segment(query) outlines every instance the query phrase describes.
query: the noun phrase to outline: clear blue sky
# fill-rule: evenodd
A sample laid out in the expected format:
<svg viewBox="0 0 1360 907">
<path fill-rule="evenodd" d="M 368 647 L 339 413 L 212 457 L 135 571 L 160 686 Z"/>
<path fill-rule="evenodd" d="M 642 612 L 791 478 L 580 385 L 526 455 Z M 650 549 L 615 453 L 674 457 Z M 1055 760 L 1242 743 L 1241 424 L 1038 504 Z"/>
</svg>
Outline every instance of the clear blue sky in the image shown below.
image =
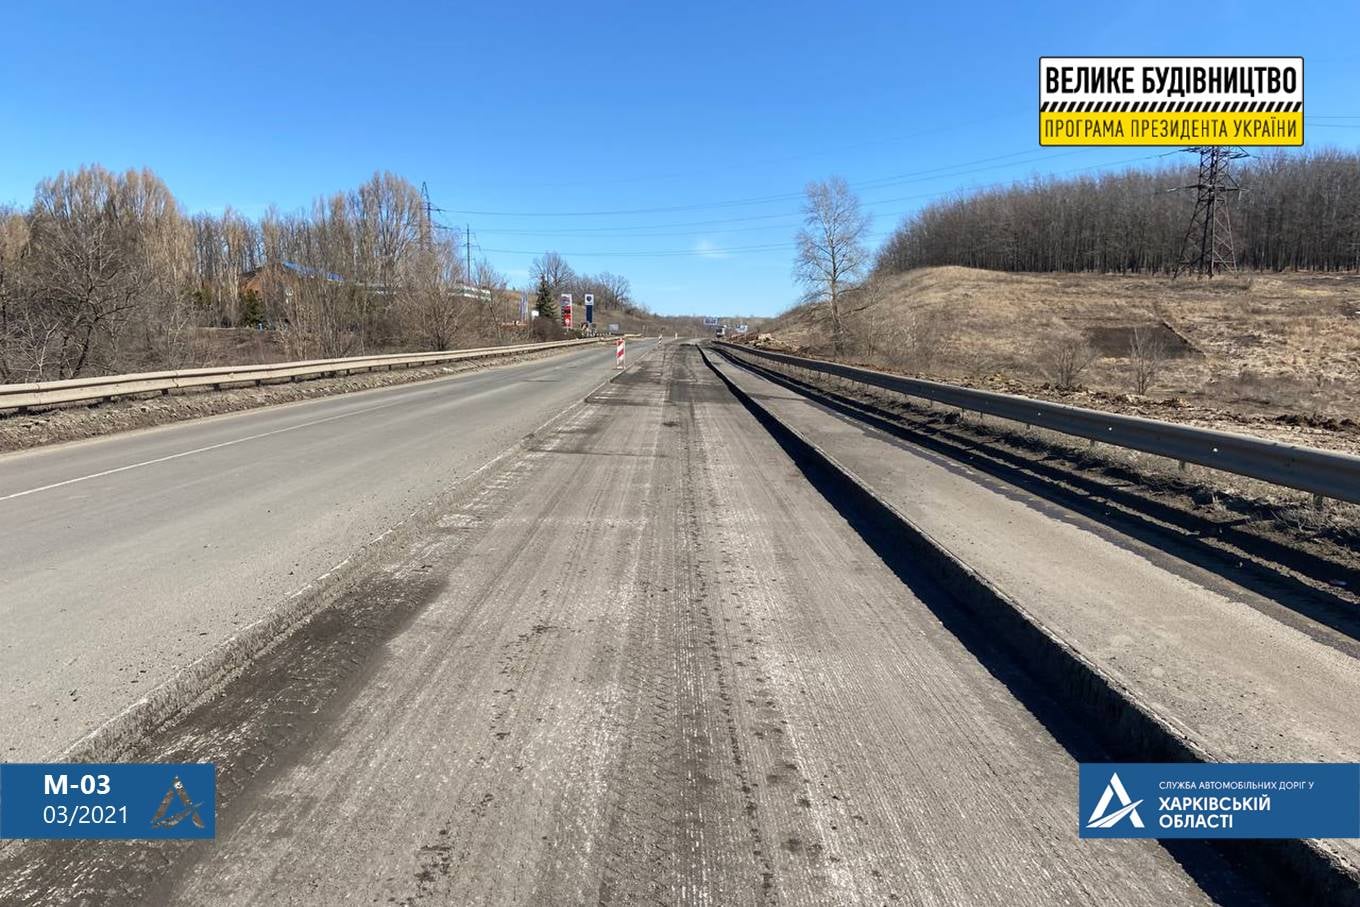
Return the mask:
<svg viewBox="0 0 1360 907">
<path fill-rule="evenodd" d="M 254 217 L 271 203 L 290 211 L 385 168 L 428 185 L 448 224 L 470 223 L 476 244 L 514 283 L 524 282 L 531 259 L 546 249 L 560 250 L 579 271 L 609 270 L 629 276 L 639 299 L 661 312 L 773 314 L 795 299 L 790 248 L 805 182 L 838 173 L 859 189 L 880 238 L 911 210 L 943 193 L 1044 173 L 1069 172 L 1155 157 L 1156 149 L 1038 149 L 1036 59 L 1045 54 L 1252 54 L 1305 56 L 1308 145 L 1360 145 L 1360 4 L 1347 0 L 1320 2 L 1216 2 L 1212 28 L 1196 27 L 1184 3 L 847 2 L 543 3 L 109 3 L 14 0 L 6 4 L 0 83 L 0 202 L 28 203 L 38 179 L 94 161 L 114 169 L 148 165 L 164 178 L 188 210 L 220 210 L 229 204 Z"/>
</svg>

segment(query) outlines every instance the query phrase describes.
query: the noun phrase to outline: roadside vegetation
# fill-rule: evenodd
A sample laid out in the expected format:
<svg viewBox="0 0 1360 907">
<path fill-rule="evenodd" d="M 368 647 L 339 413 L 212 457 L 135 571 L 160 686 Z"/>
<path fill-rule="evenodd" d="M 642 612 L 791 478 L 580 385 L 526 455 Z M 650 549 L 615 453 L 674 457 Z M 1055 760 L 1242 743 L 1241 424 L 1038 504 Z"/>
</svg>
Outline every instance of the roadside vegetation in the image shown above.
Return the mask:
<svg viewBox="0 0 1360 907">
<path fill-rule="evenodd" d="M 1193 168 L 1171 166 L 1068 180 L 1041 179 L 941 201 L 906 219 L 876 253 L 865 245 L 866 225 L 853 194 L 840 179 L 810 185 L 794 268 L 807 291 L 801 303 L 775 320 L 754 343 L 905 373 L 1150 416 L 1270 435 L 1296 442 L 1360 451 L 1360 154 L 1323 151 L 1297 154 L 1270 153 L 1244 160 L 1231 210 L 1239 271 L 1210 278 L 1171 277 L 1194 203 L 1194 192 L 1170 191 L 1195 181 Z"/>
<path fill-rule="evenodd" d="M 1131 273 L 1169 273 L 1179 261 L 1195 193 L 1196 172 L 1186 154 L 1182 164 L 1074 178 L 1043 178 L 963 195 L 928 205 L 902 223 L 877 254 L 876 269 L 878 273 L 901 273 L 918 267 L 952 265 L 1007 271 Z M 1351 271 L 1360 269 L 1360 153 L 1324 150 L 1304 153 L 1268 152 L 1236 162 L 1235 176 L 1242 189 L 1229 200 L 1238 268 L 1247 271 Z"/>
<path fill-rule="evenodd" d="M 255 221 L 229 209 L 222 214 L 187 214 L 164 182 L 150 170 L 115 172 L 89 165 L 41 182 L 28 209 L 0 209 L 0 382 L 29 382 L 151 369 L 490 345 L 561 336 L 562 329 L 542 319 L 534 332 L 520 322 L 519 295 L 486 260 L 465 261 L 461 236 L 430 221 L 420 188 L 395 175 L 381 172 L 357 188 L 317 199 L 309 210 L 283 214 L 272 209 Z M 659 330 L 669 325 L 633 301 L 628 279 L 613 274 L 578 274 L 555 252 L 536 261 L 536 277 L 546 277 L 552 292 L 595 293 L 597 323 L 616 322 L 625 330 Z"/>
</svg>

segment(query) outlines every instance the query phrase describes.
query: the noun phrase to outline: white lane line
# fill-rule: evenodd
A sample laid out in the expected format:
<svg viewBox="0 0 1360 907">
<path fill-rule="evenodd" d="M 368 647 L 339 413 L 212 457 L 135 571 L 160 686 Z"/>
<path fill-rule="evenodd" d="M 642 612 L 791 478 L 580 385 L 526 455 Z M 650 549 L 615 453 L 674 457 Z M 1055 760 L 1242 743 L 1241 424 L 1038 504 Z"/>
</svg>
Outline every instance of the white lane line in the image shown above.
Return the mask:
<svg viewBox="0 0 1360 907">
<path fill-rule="evenodd" d="M 85 481 L 218 449 L 253 440 L 313 426 L 410 402 L 405 398 L 300 424 L 244 437 L 110 469 L 6 495 L 0 497 L 2 502 Z M 494 387 L 464 399 L 460 402 L 497 392 L 504 387 Z M 553 365 L 554 369 L 565 367 L 565 363 Z"/>
<path fill-rule="evenodd" d="M 214 450 L 270 436 L 276 435 L 390 407 L 407 401 L 394 401 L 269 431 L 251 435 L 114 468 L 10 494 L 0 497 L 1 502 L 81 482 Z"/>
</svg>

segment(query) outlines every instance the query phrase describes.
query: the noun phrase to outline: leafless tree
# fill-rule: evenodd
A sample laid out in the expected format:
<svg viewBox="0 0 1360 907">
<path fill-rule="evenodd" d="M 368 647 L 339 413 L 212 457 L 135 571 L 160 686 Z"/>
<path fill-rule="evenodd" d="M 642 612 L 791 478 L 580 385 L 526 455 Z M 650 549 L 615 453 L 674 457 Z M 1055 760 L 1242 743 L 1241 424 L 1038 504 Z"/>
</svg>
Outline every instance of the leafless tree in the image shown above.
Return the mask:
<svg viewBox="0 0 1360 907">
<path fill-rule="evenodd" d="M 1091 347 L 1084 337 L 1075 333 L 1057 334 L 1045 342 L 1036 352 L 1037 364 L 1042 373 L 1059 389 L 1068 390 L 1075 388 L 1081 374 L 1094 362 L 1098 355 Z"/>
<path fill-rule="evenodd" d="M 407 336 L 418 339 L 421 345 L 432 350 L 444 350 L 456 347 L 465 315 L 463 299 L 457 294 L 465 282 L 460 258 L 452 240 L 433 240 L 415 252 L 410 261 L 406 288 L 401 301 L 404 330 Z"/>
<path fill-rule="evenodd" d="M 626 307 L 632 304 L 631 282 L 625 277 L 606 272 L 602 272 L 597 279 L 602 289 L 600 296 L 601 309 L 618 309 Z"/>
<path fill-rule="evenodd" d="M 825 306 L 830 316 L 833 349 L 839 351 L 842 344 L 843 330 L 840 307 L 841 296 L 851 283 L 862 275 L 870 257 L 865 242 L 870 219 L 861 209 L 857 198 L 842 177 L 833 177 L 827 181 L 808 183 L 804 211 L 804 227 L 796 236 L 795 277 L 808 288 L 804 300 Z"/>
<path fill-rule="evenodd" d="M 1130 339 L 1130 377 L 1135 393 L 1144 396 L 1160 375 L 1165 365 L 1167 352 L 1165 341 L 1159 326 L 1138 325 L 1134 327 Z"/>
<path fill-rule="evenodd" d="M 503 321 L 512 320 L 505 308 L 509 295 L 507 279 L 487 259 L 481 258 L 474 263 L 473 282 L 480 296 L 474 301 L 475 319 L 483 336 L 498 343 L 503 339 L 501 325 Z"/>
<path fill-rule="evenodd" d="M 168 188 L 149 170 L 114 174 L 98 166 L 63 174 L 39 184 L 28 220 L 29 236 L 24 269 L 30 308 L 25 320 L 32 350 L 42 348 L 41 374 L 69 378 L 94 370 L 111 370 L 123 365 L 122 346 L 130 322 L 142 327 L 143 359 L 163 360 L 170 348 L 182 348 L 183 332 L 192 317 L 183 289 L 192 264 L 190 230 Z M 32 346 L 38 337 L 51 339 Z"/>
<path fill-rule="evenodd" d="M 570 292 L 569 286 L 576 278 L 575 272 L 559 253 L 551 251 L 534 260 L 531 270 L 531 275 L 536 283 L 541 276 L 545 279 L 555 298 L 564 292 Z"/>
</svg>

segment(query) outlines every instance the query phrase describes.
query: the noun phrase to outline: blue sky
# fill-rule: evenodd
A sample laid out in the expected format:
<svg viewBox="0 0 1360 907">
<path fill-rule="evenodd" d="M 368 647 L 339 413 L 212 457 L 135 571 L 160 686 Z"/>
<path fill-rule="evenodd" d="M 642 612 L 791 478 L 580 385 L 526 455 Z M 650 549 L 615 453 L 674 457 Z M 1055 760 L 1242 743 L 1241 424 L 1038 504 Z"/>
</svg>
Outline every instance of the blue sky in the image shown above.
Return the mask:
<svg viewBox="0 0 1360 907">
<path fill-rule="evenodd" d="M 630 277 L 638 298 L 660 312 L 774 314 L 795 300 L 791 247 L 805 182 L 839 173 L 860 191 L 879 239 L 913 209 L 948 192 L 1043 174 L 1156 161 L 1157 149 L 1039 149 L 1036 137 L 1037 57 L 1047 54 L 1249 54 L 1306 56 L 1307 143 L 1360 146 L 1360 4 L 1347 0 L 1279 3 L 1219 1 L 1214 27 L 1199 37 L 1184 3 L 800 3 L 367 3 L 84 3 L 12 1 L 6 5 L 0 84 L 0 202 L 27 203 L 37 180 L 83 163 L 154 168 L 190 211 L 298 209 L 319 195 L 354 186 L 381 168 L 427 184 L 446 224 L 470 224 L 477 249 L 519 284 L 536 254 L 555 248 L 583 271 L 609 270 Z"/>
</svg>

